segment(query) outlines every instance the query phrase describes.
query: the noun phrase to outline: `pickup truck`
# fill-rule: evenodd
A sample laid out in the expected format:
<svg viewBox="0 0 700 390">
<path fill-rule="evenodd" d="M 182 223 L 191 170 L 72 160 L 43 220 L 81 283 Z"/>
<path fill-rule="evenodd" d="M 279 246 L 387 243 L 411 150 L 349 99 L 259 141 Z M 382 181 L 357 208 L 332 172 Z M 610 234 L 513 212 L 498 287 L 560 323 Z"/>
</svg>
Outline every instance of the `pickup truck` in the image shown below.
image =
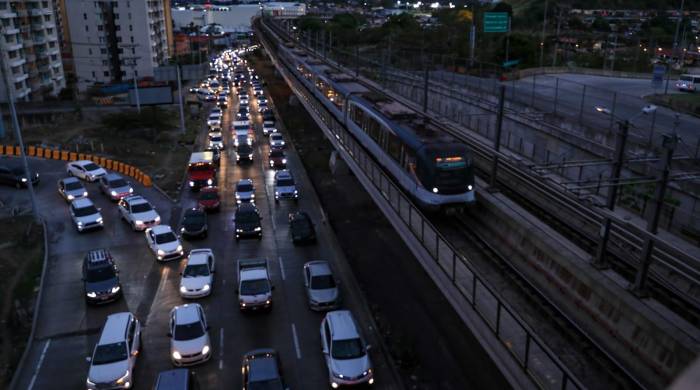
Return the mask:
<svg viewBox="0 0 700 390">
<path fill-rule="evenodd" d="M 268 259 L 238 259 L 238 287 L 237 291 L 239 302 L 239 306 L 242 311 L 249 310 L 270 309 L 272 305 L 272 291 L 274 287 L 271 282 L 269 274 Z"/>
</svg>

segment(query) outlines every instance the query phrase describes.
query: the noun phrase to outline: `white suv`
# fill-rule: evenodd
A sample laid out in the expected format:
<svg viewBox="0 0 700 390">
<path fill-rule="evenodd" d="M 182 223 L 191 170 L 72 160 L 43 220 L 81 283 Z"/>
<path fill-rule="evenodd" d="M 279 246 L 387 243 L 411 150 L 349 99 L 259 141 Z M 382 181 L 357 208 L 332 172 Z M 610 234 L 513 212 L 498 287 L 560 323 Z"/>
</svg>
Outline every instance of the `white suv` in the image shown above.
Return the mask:
<svg viewBox="0 0 700 390">
<path fill-rule="evenodd" d="M 96 208 L 92 201 L 89 198 L 86 197 L 73 200 L 70 205 L 70 215 L 79 233 L 89 229 L 102 228 L 104 225 L 103 218 L 98 208 Z"/>
<path fill-rule="evenodd" d="M 187 366 L 205 362 L 211 357 L 211 346 L 208 331 L 208 327 L 204 313 L 200 305 L 196 304 L 187 304 L 174 307 L 170 313 L 170 327 L 168 335 L 171 339 L 170 349 L 171 351 L 171 361 L 176 366 Z"/>
<path fill-rule="evenodd" d="M 282 170 L 277 172 L 276 171 L 274 182 L 275 202 L 279 202 L 280 199 L 292 199 L 298 201 L 299 194 L 296 188 L 294 179 L 290 171 L 286 170 Z"/>
<path fill-rule="evenodd" d="M 213 286 L 215 267 L 215 260 L 214 255 L 211 249 L 206 248 L 202 249 L 195 249 L 191 250 L 181 277 L 180 288 L 180 295 L 184 298 L 198 298 L 210 295 Z"/>
<path fill-rule="evenodd" d="M 133 387 L 133 371 L 141 345 L 141 331 L 139 322 L 130 312 L 114 313 L 108 316 L 92 356 L 86 386 L 88 390 L 105 389 L 128 389 Z"/>
<path fill-rule="evenodd" d="M 69 176 L 74 176 L 87 181 L 93 182 L 106 175 L 107 171 L 98 165 L 91 161 L 87 160 L 80 160 L 78 161 L 69 162 L 66 166 L 66 171 Z"/>
<path fill-rule="evenodd" d="M 253 182 L 251 179 L 240 179 L 236 185 L 235 192 L 236 203 L 238 204 L 251 202 L 249 203 L 255 203 L 255 190 Z"/>
<path fill-rule="evenodd" d="M 155 226 L 160 224 L 161 218 L 155 210 L 155 209 L 144 197 L 137 195 L 132 195 L 121 199 L 118 204 L 118 209 L 120 214 L 120 218 L 124 220 L 131 225 L 132 229 L 136 231 L 142 231 L 149 227 Z"/>
<path fill-rule="evenodd" d="M 353 385 L 363 383 L 374 384 L 372 365 L 368 353 L 370 346 L 366 346 L 359 333 L 352 314 L 347 310 L 340 310 L 328 312 L 322 322 L 320 330 L 322 348 L 329 374 L 329 381 L 332 388 L 337 388 L 341 385 Z"/>
</svg>

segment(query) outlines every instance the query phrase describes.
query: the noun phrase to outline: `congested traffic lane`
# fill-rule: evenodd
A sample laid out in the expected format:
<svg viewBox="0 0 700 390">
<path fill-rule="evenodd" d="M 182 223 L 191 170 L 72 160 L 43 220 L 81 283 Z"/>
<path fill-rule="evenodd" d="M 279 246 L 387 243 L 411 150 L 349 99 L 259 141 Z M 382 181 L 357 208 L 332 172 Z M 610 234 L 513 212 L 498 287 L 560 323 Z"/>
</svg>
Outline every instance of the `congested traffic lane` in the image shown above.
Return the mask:
<svg viewBox="0 0 700 390">
<path fill-rule="evenodd" d="M 130 311 L 141 317 L 145 317 L 151 308 L 150 304 L 154 295 L 161 269 L 153 260 L 153 256 L 147 248 L 142 233 L 133 232 L 127 225 L 120 221 L 116 205 L 100 193 L 96 183 L 84 183 L 91 199 L 100 208 L 105 221 L 105 229 L 81 233 L 77 233 L 69 214 L 68 205 L 57 192 L 56 184 L 59 179 L 66 177 L 65 162 L 36 159 L 30 159 L 30 166 L 41 175 L 41 183 L 35 189 L 40 214 L 46 220 L 49 239 L 49 254 L 42 300 L 37 322 L 36 337 L 22 371 L 18 373 L 17 389 L 36 389 L 55 388 L 57 381 L 65 388 L 84 388 L 88 365 L 86 357 L 90 356 L 97 337 L 107 315 L 117 312 Z M 82 261 L 88 250 L 105 247 L 111 251 L 120 270 L 124 298 L 105 306 L 86 306 L 82 282 Z M 132 181 L 136 193 L 143 195 L 157 208 L 165 223 L 170 220 L 172 203 L 155 189 L 145 188 Z M 4 202 L 26 209 L 30 207 L 26 191 L 7 188 L 1 188 L 0 195 Z"/>
</svg>

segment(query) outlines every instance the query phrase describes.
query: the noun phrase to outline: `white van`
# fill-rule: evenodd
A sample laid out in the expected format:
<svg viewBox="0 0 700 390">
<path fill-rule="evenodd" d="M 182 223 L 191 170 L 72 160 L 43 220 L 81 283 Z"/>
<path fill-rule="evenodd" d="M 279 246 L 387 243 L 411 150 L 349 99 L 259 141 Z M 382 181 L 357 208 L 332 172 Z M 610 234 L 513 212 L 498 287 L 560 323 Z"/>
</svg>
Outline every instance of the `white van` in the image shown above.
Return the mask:
<svg viewBox="0 0 700 390">
<path fill-rule="evenodd" d="M 139 322 L 130 312 L 114 313 L 108 316 L 92 356 L 86 384 L 88 390 L 93 390 L 106 388 L 113 389 L 128 389 L 133 387 L 133 372 L 140 347 L 141 331 Z"/>
<path fill-rule="evenodd" d="M 676 83 L 676 87 L 681 91 L 694 92 L 697 86 L 700 86 L 700 75 L 682 74 L 679 79 Z"/>
</svg>

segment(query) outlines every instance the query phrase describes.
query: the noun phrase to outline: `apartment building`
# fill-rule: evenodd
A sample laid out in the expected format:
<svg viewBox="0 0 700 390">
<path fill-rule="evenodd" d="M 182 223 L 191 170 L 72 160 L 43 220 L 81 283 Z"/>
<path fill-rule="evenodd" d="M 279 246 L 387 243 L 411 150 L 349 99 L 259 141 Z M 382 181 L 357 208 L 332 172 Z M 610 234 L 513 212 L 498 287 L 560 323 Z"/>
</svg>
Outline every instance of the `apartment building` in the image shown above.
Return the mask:
<svg viewBox="0 0 700 390">
<path fill-rule="evenodd" d="M 53 0 L 0 0 L 0 53 L 5 77 L 0 77 L 0 101 L 7 102 L 8 98 L 6 83 L 8 81 L 10 93 L 16 101 L 40 101 L 48 97 L 57 95 L 65 86 L 65 81 L 58 40 L 53 4 Z"/>
<path fill-rule="evenodd" d="M 82 91 L 95 84 L 110 84 L 153 76 L 155 67 L 166 64 L 169 58 L 169 39 L 172 35 L 169 13 L 170 0 L 60 0 L 65 45 L 70 47 L 70 54 L 65 56 L 65 61 L 72 64 L 72 69 L 76 77 L 78 89 Z"/>
</svg>

